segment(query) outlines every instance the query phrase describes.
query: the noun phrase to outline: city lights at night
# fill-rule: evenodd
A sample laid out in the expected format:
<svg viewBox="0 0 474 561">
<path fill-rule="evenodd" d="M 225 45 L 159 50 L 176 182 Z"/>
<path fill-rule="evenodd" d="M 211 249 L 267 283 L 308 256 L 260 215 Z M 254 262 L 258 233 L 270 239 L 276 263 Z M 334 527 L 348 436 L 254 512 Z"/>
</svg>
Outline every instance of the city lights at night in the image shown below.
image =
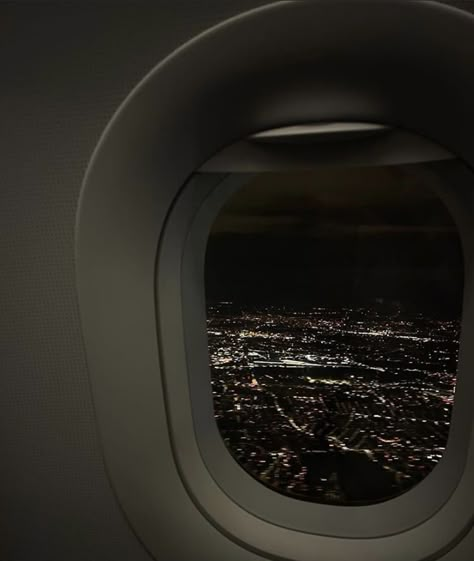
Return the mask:
<svg viewBox="0 0 474 561">
<path fill-rule="evenodd" d="M 252 474 L 275 490 L 322 502 L 373 501 L 396 495 L 420 481 L 430 472 L 442 456 L 446 446 L 454 394 L 459 323 L 455 321 L 433 320 L 417 315 L 407 319 L 395 314 L 389 317 L 370 309 L 333 309 L 317 308 L 304 312 L 274 307 L 242 310 L 228 303 L 214 306 L 209 309 L 208 331 L 216 421 L 231 453 Z"/>
<path fill-rule="evenodd" d="M 207 327 L 215 420 L 231 455 L 249 474 L 268 487 L 299 499 L 339 505 L 371 504 L 397 496 L 423 480 L 441 460 L 447 446 L 455 390 L 461 319 L 463 268 L 461 246 L 454 222 L 437 192 L 429 186 L 429 177 L 422 165 L 363 169 L 324 169 L 306 174 L 258 174 L 233 197 L 216 219 L 209 238 L 206 259 Z"/>
</svg>

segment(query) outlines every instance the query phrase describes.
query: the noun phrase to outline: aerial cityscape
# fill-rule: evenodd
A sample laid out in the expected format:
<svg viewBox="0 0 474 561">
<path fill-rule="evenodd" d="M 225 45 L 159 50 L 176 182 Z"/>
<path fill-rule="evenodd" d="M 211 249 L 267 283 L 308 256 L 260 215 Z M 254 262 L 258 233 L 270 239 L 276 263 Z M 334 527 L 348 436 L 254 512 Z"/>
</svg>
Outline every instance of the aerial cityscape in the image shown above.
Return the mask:
<svg viewBox="0 0 474 561">
<path fill-rule="evenodd" d="M 459 236 L 452 218 L 437 191 L 430 186 L 431 171 L 420 165 L 373 168 L 323 168 L 307 173 L 259 173 L 229 200 L 215 220 L 208 241 L 205 272 L 208 341 L 215 420 L 230 454 L 248 474 L 271 489 L 298 499 L 337 505 L 360 505 L 380 502 L 404 493 L 428 476 L 442 458 L 447 446 L 455 393 L 463 292 L 463 260 Z"/>
<path fill-rule="evenodd" d="M 320 307 L 305 311 L 274 307 L 240 309 L 231 303 L 221 303 L 209 309 L 208 330 L 215 414 L 221 433 L 232 454 L 252 475 L 276 490 L 305 499 L 335 503 L 376 502 L 401 493 L 423 479 L 441 458 L 446 446 L 455 388 L 459 321 L 432 320 L 422 315 L 406 317 L 396 312 L 389 315 L 375 309 L 357 308 L 328 309 Z"/>
</svg>

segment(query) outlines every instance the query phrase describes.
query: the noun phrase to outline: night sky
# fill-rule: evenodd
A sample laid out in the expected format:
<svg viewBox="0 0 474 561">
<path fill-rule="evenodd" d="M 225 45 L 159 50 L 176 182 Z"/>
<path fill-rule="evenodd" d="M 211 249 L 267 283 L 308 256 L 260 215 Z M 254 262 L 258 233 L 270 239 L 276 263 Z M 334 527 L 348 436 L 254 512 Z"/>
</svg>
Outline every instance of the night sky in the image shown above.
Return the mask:
<svg viewBox="0 0 474 561">
<path fill-rule="evenodd" d="M 290 306 L 326 305 L 330 306 L 377 305 L 458 317 L 461 308 L 463 269 L 460 241 L 452 218 L 433 188 L 422 165 L 369 168 L 320 168 L 315 172 L 293 173 L 263 173 L 258 175 L 233 196 L 221 211 L 211 231 L 206 256 L 206 293 L 209 302 L 228 300 L 243 304 L 286 304 Z"/>
</svg>

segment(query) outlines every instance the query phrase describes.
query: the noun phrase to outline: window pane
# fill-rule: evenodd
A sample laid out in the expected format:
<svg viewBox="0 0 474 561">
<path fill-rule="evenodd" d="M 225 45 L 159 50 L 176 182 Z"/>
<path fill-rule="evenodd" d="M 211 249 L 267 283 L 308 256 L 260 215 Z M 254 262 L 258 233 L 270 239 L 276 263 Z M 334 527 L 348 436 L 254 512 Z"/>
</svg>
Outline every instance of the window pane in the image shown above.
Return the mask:
<svg viewBox="0 0 474 561">
<path fill-rule="evenodd" d="M 234 459 L 256 479 L 275 490 L 304 500 L 343 505 L 367 504 L 391 498 L 407 490 L 427 476 L 441 458 L 446 447 L 455 387 L 463 285 L 463 266 L 460 239 L 452 218 L 421 165 L 371 168 L 327 168 L 305 173 L 262 173 L 255 176 L 228 201 L 213 224 L 206 253 L 206 286 L 209 350 L 216 423 Z"/>
</svg>

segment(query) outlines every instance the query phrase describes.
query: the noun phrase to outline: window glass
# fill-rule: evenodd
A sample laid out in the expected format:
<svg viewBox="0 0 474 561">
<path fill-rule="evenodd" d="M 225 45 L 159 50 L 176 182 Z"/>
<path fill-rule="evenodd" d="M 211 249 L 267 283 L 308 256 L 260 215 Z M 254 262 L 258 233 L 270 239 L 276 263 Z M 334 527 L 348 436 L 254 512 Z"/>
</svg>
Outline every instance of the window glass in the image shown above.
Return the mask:
<svg viewBox="0 0 474 561">
<path fill-rule="evenodd" d="M 421 165 L 368 168 L 323 168 L 309 173 L 258 173 L 227 202 L 214 222 L 207 245 L 205 275 L 208 341 L 215 416 L 222 437 L 233 457 L 249 474 L 274 490 L 296 498 L 330 504 L 355 505 L 382 501 L 408 490 L 427 476 L 443 455 L 447 441 L 455 389 L 463 286 L 463 263 L 459 236 L 451 215 Z"/>
</svg>

